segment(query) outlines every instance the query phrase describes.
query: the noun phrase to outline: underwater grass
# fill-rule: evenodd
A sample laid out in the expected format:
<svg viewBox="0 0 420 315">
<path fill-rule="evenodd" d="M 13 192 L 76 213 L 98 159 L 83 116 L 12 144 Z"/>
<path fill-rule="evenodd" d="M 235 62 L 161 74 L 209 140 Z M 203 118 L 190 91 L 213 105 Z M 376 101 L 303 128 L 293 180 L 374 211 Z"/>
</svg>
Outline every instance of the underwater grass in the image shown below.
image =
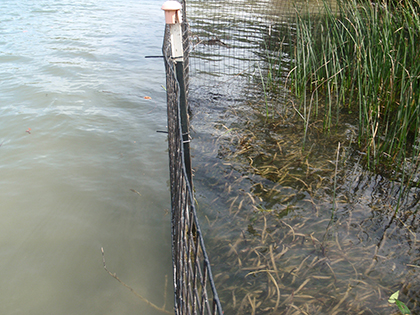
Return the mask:
<svg viewBox="0 0 420 315">
<path fill-rule="evenodd" d="M 320 133 L 320 139 L 308 134 L 308 147 L 312 152 L 301 151 L 301 124 L 270 123 L 271 133 L 266 133 L 263 126 L 267 125 L 266 117 L 260 110 L 263 101 L 245 108 L 231 107 L 228 117 L 235 116 L 241 121 L 229 126 L 227 135 L 225 125 L 216 130 L 218 146 L 213 147 L 219 159 L 210 159 L 196 169 L 196 185 L 199 178 L 209 178 L 211 194 L 199 199 L 198 204 L 205 208 L 206 242 L 211 251 L 214 275 L 225 312 L 231 314 L 392 314 L 396 306 L 387 302 L 392 293 L 399 289 L 402 294 L 401 299 L 413 312 L 419 309 L 417 295 L 419 286 L 418 257 L 413 250 L 418 247 L 418 216 L 411 211 L 418 206 L 417 193 L 412 191 L 409 200 L 399 200 L 399 190 L 389 191 L 391 183 L 385 178 L 368 175 L 358 163 L 359 156 L 348 156 L 352 151 L 349 146 L 346 128 L 328 135 Z M 393 207 L 398 201 L 402 210 L 395 217 Z M 384 229 L 384 221 L 390 221 Z M 260 118 L 251 117 L 253 112 Z M 208 143 L 202 142 L 207 149 Z"/>
<path fill-rule="evenodd" d="M 296 13 L 296 42 L 291 53 L 294 57 L 289 77 L 293 91 L 300 101 L 299 111 L 305 119 L 305 129 L 310 125 L 307 121 L 322 118 L 324 129 L 329 131 L 333 125 L 339 124 L 340 111 L 358 112 L 359 130 L 358 145 L 366 153 L 368 163 L 376 167 L 379 163 L 391 165 L 397 164 L 408 157 L 414 158 L 419 154 L 420 129 L 420 65 L 419 61 L 420 41 L 420 19 L 418 13 L 418 1 L 398 3 L 391 8 L 385 3 L 374 3 L 362 1 L 351 0 L 339 2 L 338 12 L 333 12 L 327 3 L 325 6 L 325 12 L 321 14 L 307 13 Z"/>
</svg>

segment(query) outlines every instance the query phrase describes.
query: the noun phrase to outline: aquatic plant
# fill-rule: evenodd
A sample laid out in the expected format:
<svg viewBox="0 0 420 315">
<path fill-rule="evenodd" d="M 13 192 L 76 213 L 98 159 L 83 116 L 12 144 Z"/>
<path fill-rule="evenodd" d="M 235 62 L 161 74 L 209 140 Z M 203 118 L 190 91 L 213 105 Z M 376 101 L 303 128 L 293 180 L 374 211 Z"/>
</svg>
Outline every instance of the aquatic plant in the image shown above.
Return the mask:
<svg viewBox="0 0 420 315">
<path fill-rule="evenodd" d="M 309 128 L 309 121 L 322 116 L 324 129 L 329 131 L 332 126 L 340 123 L 340 115 L 343 111 L 358 113 L 359 130 L 358 145 L 366 153 L 369 166 L 388 165 L 396 165 L 407 157 L 415 158 L 419 154 L 420 131 L 420 63 L 418 63 L 418 52 L 420 48 L 420 17 L 418 13 L 418 0 L 402 2 L 391 7 L 385 3 L 373 3 L 369 1 L 349 0 L 339 2 L 338 10 L 334 12 L 326 2 L 324 12 L 320 14 L 297 12 L 296 17 L 296 42 L 290 54 L 294 56 L 288 81 L 293 91 L 300 101 L 299 111 L 305 119 L 305 128 Z"/>
<path fill-rule="evenodd" d="M 403 302 L 398 299 L 399 295 L 399 290 L 397 291 L 391 295 L 388 301 L 391 304 L 396 304 L 402 314 L 411 314 L 410 310 L 409 309 Z"/>
<path fill-rule="evenodd" d="M 420 310 L 415 298 L 419 288 L 418 273 L 418 257 L 411 244 L 418 244 L 418 219 L 413 216 L 408 220 L 393 219 L 395 211 L 389 206 L 400 194 L 388 190 L 391 184 L 388 180 L 373 176 L 358 165 L 359 155 L 350 156 L 349 140 L 345 127 L 330 134 L 319 133 L 319 137 L 308 136 L 307 150 L 301 150 L 302 125 L 267 121 L 261 110 L 263 99 L 259 103 L 229 110 L 229 117 L 236 115 L 234 125 L 219 125 L 215 131 L 218 136 L 213 154 L 218 154 L 218 159 L 208 159 L 196 168 L 196 184 L 206 182 L 210 187 L 208 196 L 198 196 L 207 232 L 206 241 L 212 251 L 216 283 L 226 314 L 391 314 L 396 306 L 388 304 L 389 290 L 398 284 L 404 293 L 404 300 L 414 313 Z M 401 201 L 403 208 L 409 203 Z M 390 222 L 384 229 L 384 221 Z M 208 142 L 203 141 L 207 151 Z"/>
</svg>

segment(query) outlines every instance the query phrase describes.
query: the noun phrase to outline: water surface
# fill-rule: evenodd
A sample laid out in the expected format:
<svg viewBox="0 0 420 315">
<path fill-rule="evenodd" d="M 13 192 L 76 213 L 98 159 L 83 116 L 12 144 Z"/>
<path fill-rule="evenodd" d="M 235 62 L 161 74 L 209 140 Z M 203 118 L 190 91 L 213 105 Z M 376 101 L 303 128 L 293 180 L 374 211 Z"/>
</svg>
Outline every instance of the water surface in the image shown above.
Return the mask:
<svg viewBox="0 0 420 315">
<path fill-rule="evenodd" d="M 166 129 L 165 91 L 161 86 L 165 81 L 163 62 L 143 57 L 160 53 L 164 25 L 160 2 L 155 0 L 141 1 L 5 1 L 0 4 L 0 132 L 0 214 L 2 218 L 0 225 L 0 313 L 6 314 L 159 314 L 136 297 L 103 270 L 100 247 L 105 249 L 107 267 L 140 294 L 159 306 L 163 305 L 165 274 L 171 279 L 170 229 L 169 219 L 168 164 L 165 137 L 155 131 Z M 168 292 L 168 304 L 172 302 L 172 294 Z"/>
</svg>

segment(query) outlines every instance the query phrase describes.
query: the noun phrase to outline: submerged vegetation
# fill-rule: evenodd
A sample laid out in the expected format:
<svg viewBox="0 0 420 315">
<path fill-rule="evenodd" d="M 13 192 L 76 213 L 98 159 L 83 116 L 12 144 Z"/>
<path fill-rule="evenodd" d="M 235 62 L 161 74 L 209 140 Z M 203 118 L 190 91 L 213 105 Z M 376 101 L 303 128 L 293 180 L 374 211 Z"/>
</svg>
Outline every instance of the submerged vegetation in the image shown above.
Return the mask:
<svg viewBox="0 0 420 315">
<path fill-rule="evenodd" d="M 206 244 L 210 247 L 213 272 L 225 312 L 235 314 L 396 314 L 397 308 L 402 312 L 417 314 L 420 310 L 419 234 L 420 228 L 418 170 L 420 111 L 420 65 L 416 65 L 420 31 L 416 6 L 398 3 L 391 5 L 349 0 L 333 8 L 326 5 L 322 15 L 300 9 L 295 23 L 262 23 L 263 41 L 259 42 L 259 57 L 270 62 L 255 68 L 249 95 L 239 97 L 238 84 L 220 85 L 205 94 L 200 86 L 197 104 L 192 103 L 195 138 L 193 151 L 206 158 L 195 160 L 195 189 L 206 236 Z M 224 47 L 217 50 L 217 58 L 234 50 Z M 231 47 L 235 47 L 235 41 L 226 35 Z M 394 294 L 398 289 L 400 298 Z"/>
<path fill-rule="evenodd" d="M 368 166 L 390 166 L 401 165 L 405 158 L 412 158 L 410 162 L 418 166 L 415 161 L 420 149 L 420 65 L 419 61 L 420 41 L 420 17 L 418 11 L 418 3 L 407 1 L 389 6 L 385 2 L 377 3 L 366 1 L 351 0 L 339 2 L 337 10 L 333 10 L 326 4 L 324 13 L 318 15 L 297 13 L 295 45 L 290 45 L 290 55 L 294 56 L 288 79 L 294 92 L 301 101 L 298 109 L 305 121 L 306 129 L 312 121 L 321 117 L 324 129 L 329 130 L 339 122 L 340 112 L 358 113 L 359 135 L 357 141 L 358 145 L 367 155 Z"/>
<path fill-rule="evenodd" d="M 197 194 L 201 212 L 206 214 L 202 221 L 207 232 L 206 242 L 212 252 L 213 272 L 225 312 L 233 314 L 394 314 L 395 304 L 388 304 L 388 298 L 397 290 L 401 291 L 401 300 L 413 311 L 419 311 L 418 251 L 420 243 L 418 236 L 419 218 L 414 209 L 417 205 L 415 193 L 402 202 L 400 214 L 395 216 L 394 208 L 400 192 L 389 179 L 379 176 L 373 176 L 358 163 L 360 156 L 349 147 L 348 127 L 344 127 L 330 135 L 320 132 L 316 135 L 313 127 L 308 135 L 308 150 L 301 150 L 301 135 L 304 127 L 291 123 L 266 123 L 266 113 L 259 110 L 266 104 L 262 98 L 259 103 L 240 108 L 232 107 L 226 115 L 236 120 L 228 126 L 217 124 L 213 132 L 217 134 L 214 147 L 217 158 L 209 158 L 204 165 L 196 165 L 195 182 L 197 191 L 204 191 L 199 185 L 206 184 L 205 198 Z M 194 111 L 198 119 L 208 116 L 195 107 Z M 203 140 L 203 151 L 214 146 Z"/>
</svg>

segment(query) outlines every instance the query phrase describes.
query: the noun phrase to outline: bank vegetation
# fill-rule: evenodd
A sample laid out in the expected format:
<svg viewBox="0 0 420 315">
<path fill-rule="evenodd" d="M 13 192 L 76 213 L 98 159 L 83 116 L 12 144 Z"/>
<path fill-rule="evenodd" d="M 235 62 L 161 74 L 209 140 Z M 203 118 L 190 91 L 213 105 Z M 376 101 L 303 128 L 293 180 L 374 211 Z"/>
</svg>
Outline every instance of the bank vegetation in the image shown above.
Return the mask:
<svg viewBox="0 0 420 315">
<path fill-rule="evenodd" d="M 325 4 L 325 12 L 318 15 L 301 10 L 297 14 L 295 35 L 290 38 L 294 44 L 289 46 L 292 59 L 291 70 L 288 74 L 287 81 L 300 101 L 298 110 L 305 122 L 305 134 L 313 121 L 322 119 L 324 131 L 330 131 L 333 126 L 342 123 L 340 113 L 353 113 L 358 116 L 358 133 L 357 144 L 359 149 L 366 154 L 366 161 L 369 167 L 399 168 L 399 170 L 410 169 L 413 175 L 418 168 L 420 144 L 420 21 L 418 0 L 393 3 L 352 0 L 339 0 L 337 8 L 332 9 L 330 5 Z"/>
</svg>

